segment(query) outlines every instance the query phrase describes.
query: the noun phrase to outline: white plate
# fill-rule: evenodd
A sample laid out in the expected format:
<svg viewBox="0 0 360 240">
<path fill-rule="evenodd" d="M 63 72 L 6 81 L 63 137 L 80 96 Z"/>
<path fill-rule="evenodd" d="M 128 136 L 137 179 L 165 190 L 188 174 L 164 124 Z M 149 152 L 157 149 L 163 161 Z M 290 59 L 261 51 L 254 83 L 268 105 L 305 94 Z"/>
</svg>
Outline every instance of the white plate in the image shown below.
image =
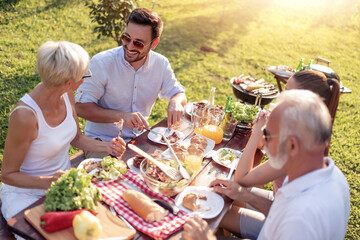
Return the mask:
<svg viewBox="0 0 360 240">
<path fill-rule="evenodd" d="M 141 175 L 140 169 L 135 167 L 133 164 L 134 162 L 132 161 L 136 158 L 134 157 L 131 158 L 127 160 L 127 165 L 132 171 L 138 175 Z"/>
<path fill-rule="evenodd" d="M 234 151 L 234 152 L 236 156 L 236 158 L 232 161 L 239 161 L 240 155 L 241 157 L 242 152 L 240 152 L 240 151 L 229 148 L 221 148 L 219 149 L 215 152 L 212 154 L 212 159 L 217 163 L 225 167 L 230 168 L 232 162 L 227 165 L 222 163 L 222 162 L 219 161 L 219 155 L 220 151 L 224 149 L 229 150 L 229 149 L 233 151 Z"/>
<path fill-rule="evenodd" d="M 98 158 L 88 158 L 90 159 L 86 159 L 81 162 L 78 166 L 77 169 L 82 169 L 86 170 L 83 167 L 84 164 L 92 160 L 94 162 L 100 162 L 104 159 Z M 92 175 L 96 173 L 98 169 L 96 167 L 95 169 L 88 173 L 88 175 Z M 98 183 L 105 182 L 115 181 L 116 179 L 112 180 L 104 181 L 97 181 Z"/>
<path fill-rule="evenodd" d="M 214 149 L 215 143 L 216 142 L 208 138 L 204 137 L 207 141 L 207 145 L 208 144 L 206 148 L 205 149 L 204 156 L 205 156 L 211 152 Z M 184 141 L 178 142 L 187 148 L 190 145 L 191 141 L 192 138 L 190 138 Z M 169 150 L 170 149 L 168 149 L 163 152 L 163 155 L 170 156 L 171 158 L 171 154 Z"/>
<path fill-rule="evenodd" d="M 88 158 L 90 159 L 86 159 L 81 162 L 78 166 L 77 169 L 82 169 L 86 170 L 84 168 L 84 164 L 90 161 L 96 162 L 100 162 L 104 159 L 98 158 Z M 93 174 L 97 171 L 96 170 L 95 168 L 94 170 L 87 174 L 91 175 L 90 174 L 92 175 Z"/>
<path fill-rule="evenodd" d="M 184 189 L 181 193 L 176 196 L 175 201 L 176 206 L 177 206 L 182 210 L 186 212 L 195 214 L 195 215 L 205 219 L 210 219 L 216 217 L 222 210 L 224 206 L 224 200 L 221 196 L 216 193 L 212 191 L 207 187 L 199 186 L 189 186 Z M 204 200 L 198 200 L 197 205 L 198 203 L 201 207 L 193 212 L 186 208 L 182 206 L 182 201 L 184 197 L 184 196 L 189 193 L 200 194 L 204 195 L 208 199 Z"/>
<path fill-rule="evenodd" d="M 152 132 L 149 132 L 148 135 L 148 139 L 149 139 L 154 142 L 165 145 L 167 144 L 161 141 L 161 136 L 156 134 Z M 170 134 L 172 134 L 174 131 L 180 139 L 176 142 L 179 142 L 183 140 L 184 138 L 184 134 L 182 132 L 175 130 L 171 130 Z M 157 127 L 151 130 L 153 130 L 161 134 L 162 133 L 164 134 L 167 128 L 163 127 Z"/>
</svg>

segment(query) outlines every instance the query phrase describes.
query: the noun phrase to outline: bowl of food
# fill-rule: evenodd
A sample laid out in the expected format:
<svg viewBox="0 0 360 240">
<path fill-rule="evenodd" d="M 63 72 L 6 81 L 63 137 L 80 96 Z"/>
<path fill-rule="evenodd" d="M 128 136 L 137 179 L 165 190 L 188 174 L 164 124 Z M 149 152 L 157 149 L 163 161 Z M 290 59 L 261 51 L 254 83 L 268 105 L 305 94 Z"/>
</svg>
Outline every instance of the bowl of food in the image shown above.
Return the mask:
<svg viewBox="0 0 360 240">
<path fill-rule="evenodd" d="M 250 104 L 264 106 L 270 103 L 274 99 L 279 96 L 279 92 L 275 88 L 273 84 L 265 82 L 263 79 L 256 79 L 249 76 L 245 76 L 240 75 L 239 77 L 235 77 L 230 80 L 231 86 L 232 84 L 233 91 L 237 99 Z"/>
<path fill-rule="evenodd" d="M 171 197 L 176 195 L 185 189 L 191 182 L 194 174 L 191 170 L 187 169 L 190 175 L 190 179 L 181 179 L 177 181 L 170 178 L 161 170 L 149 161 L 148 162 L 146 159 L 141 162 L 140 167 L 140 171 L 143 178 L 145 182 L 150 189 L 163 195 Z M 159 160 L 162 162 L 176 168 L 176 162 L 173 160 Z"/>
</svg>

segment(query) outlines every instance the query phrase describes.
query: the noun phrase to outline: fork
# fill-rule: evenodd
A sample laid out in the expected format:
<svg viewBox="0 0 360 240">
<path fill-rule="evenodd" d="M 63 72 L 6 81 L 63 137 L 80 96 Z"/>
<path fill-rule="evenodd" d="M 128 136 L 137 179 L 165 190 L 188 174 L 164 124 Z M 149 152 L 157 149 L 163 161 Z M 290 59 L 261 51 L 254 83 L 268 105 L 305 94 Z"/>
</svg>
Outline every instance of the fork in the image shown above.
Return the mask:
<svg viewBox="0 0 360 240">
<path fill-rule="evenodd" d="M 167 165 L 163 163 L 158 161 L 145 152 L 139 148 L 132 144 L 128 144 L 128 147 L 135 152 L 141 155 L 149 160 L 158 167 L 168 176 L 172 179 L 178 181 L 176 180 L 180 180 L 182 178 L 179 172 L 174 168 Z"/>
<path fill-rule="evenodd" d="M 120 119 L 119 122 L 114 122 L 115 126 L 119 129 L 119 133 L 118 136 L 121 136 L 122 134 L 123 125 L 124 121 L 123 119 Z"/>
<path fill-rule="evenodd" d="M 151 129 L 148 131 L 158 136 L 166 135 L 164 136 L 168 137 L 170 135 L 171 131 L 167 128 L 166 127 L 165 133 L 161 133 L 156 131 L 152 129 Z"/>
<path fill-rule="evenodd" d="M 131 228 L 135 230 L 135 228 L 124 218 L 120 215 L 116 213 L 115 209 L 111 206 L 109 206 L 109 209 L 113 215 L 118 217 L 127 225 Z"/>
<path fill-rule="evenodd" d="M 165 137 L 163 133 L 162 136 L 168 147 L 171 153 L 175 159 L 179 167 L 180 174 L 181 174 L 184 179 L 189 179 L 190 177 L 190 176 L 188 172 L 182 165 L 176 154 L 173 149 L 170 143 L 166 137 Z"/>
</svg>

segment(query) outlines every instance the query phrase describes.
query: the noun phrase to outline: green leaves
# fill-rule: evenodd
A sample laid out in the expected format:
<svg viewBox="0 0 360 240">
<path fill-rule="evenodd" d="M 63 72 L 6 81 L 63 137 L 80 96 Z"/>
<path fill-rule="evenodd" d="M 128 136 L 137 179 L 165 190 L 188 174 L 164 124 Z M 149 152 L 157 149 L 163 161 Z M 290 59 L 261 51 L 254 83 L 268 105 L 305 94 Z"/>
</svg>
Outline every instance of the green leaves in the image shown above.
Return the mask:
<svg viewBox="0 0 360 240">
<path fill-rule="evenodd" d="M 254 119 L 256 115 L 259 110 L 259 108 L 255 106 L 251 105 L 246 105 L 239 102 L 234 102 L 232 103 L 231 104 L 231 117 L 235 118 L 237 121 L 247 123 L 251 123 Z"/>
<path fill-rule="evenodd" d="M 92 22 L 97 22 L 98 26 L 94 28 L 94 32 L 98 32 L 98 39 L 101 35 L 113 38 L 117 42 L 120 47 L 121 41 L 119 37 L 124 30 L 126 25 L 127 18 L 133 9 L 136 8 L 136 1 L 126 0 L 102 0 L 98 1 L 90 0 L 85 3 L 91 9 L 90 13 L 90 17 L 92 20 Z"/>
<path fill-rule="evenodd" d="M 51 187 L 46 193 L 46 198 L 44 202 L 45 210 L 46 212 L 51 211 L 65 211 L 78 209 L 85 208 L 94 211 L 98 201 L 102 199 L 100 192 L 95 186 L 91 184 L 91 177 L 86 174 L 85 170 L 71 169 L 70 171 L 64 174 L 58 179 L 56 183 L 52 183 Z"/>
</svg>

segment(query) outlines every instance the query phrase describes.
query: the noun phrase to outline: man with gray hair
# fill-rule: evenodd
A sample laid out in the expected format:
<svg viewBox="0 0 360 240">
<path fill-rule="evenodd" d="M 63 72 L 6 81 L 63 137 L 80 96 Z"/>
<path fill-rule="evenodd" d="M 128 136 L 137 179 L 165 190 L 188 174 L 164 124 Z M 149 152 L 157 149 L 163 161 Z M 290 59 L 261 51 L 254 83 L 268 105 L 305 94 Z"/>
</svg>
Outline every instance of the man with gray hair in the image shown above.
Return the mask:
<svg viewBox="0 0 360 240">
<path fill-rule="evenodd" d="M 324 156 L 324 150 L 329 143 L 332 130 L 331 118 L 325 105 L 319 96 L 307 90 L 290 90 L 282 93 L 277 101 L 277 105 L 270 115 L 267 124 L 263 129 L 263 138 L 270 165 L 274 168 L 283 170 L 287 176 L 281 188 L 279 189 L 260 234 L 257 239 L 344 239 L 350 212 L 349 188 L 345 177 L 335 165 L 332 159 Z M 214 237 L 204 222 L 198 219 L 192 219 L 184 227 L 185 231 L 183 235 L 185 239 L 193 239 L 197 238 L 208 239 Z M 216 192 L 224 194 L 236 201 L 244 189 L 235 182 L 230 180 L 217 179 L 211 183 Z"/>
</svg>

